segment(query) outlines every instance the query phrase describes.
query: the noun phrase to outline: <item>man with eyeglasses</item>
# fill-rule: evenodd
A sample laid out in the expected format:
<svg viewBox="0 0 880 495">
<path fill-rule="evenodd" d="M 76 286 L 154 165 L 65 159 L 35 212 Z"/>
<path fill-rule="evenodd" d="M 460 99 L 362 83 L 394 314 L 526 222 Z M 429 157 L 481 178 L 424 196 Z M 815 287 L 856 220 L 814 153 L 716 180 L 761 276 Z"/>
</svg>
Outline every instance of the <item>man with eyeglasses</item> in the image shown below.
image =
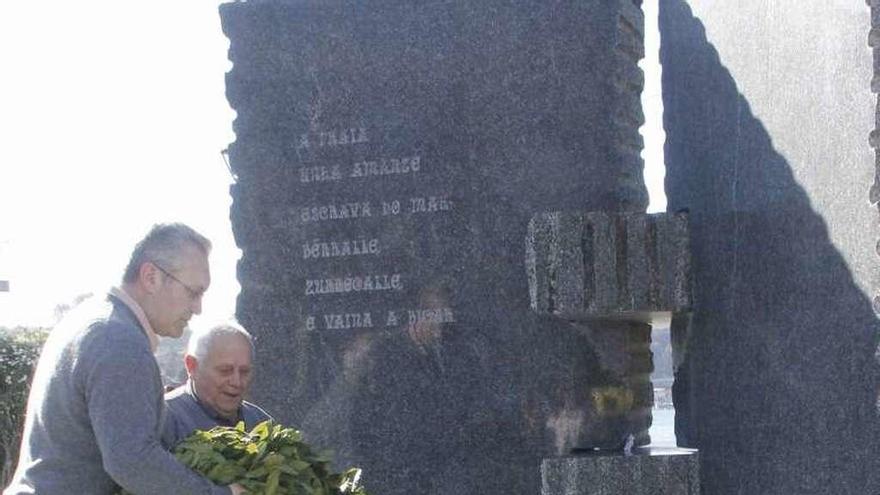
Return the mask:
<svg viewBox="0 0 880 495">
<path fill-rule="evenodd" d="M 18 466 L 12 481 L 3 495 L 115 494 L 119 486 L 135 494 L 237 495 L 246 492 L 238 485 L 219 487 L 180 464 L 160 443 L 165 413 L 160 372 L 153 354 L 160 336 L 179 338 L 192 315 L 201 313 L 201 297 L 210 284 L 208 257 L 212 244 L 204 237 L 184 224 L 156 225 L 135 247 L 119 288 L 113 288 L 105 299 L 81 305 L 52 330 L 42 351 L 31 387 Z"/>
</svg>

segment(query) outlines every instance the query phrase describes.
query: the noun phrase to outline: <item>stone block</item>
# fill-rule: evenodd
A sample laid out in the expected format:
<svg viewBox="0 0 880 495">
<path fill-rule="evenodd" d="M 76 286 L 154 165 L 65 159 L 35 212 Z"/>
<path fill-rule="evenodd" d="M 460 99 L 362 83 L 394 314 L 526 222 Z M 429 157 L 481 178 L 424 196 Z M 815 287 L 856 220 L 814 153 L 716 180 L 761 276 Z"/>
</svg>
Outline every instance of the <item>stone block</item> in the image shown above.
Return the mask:
<svg viewBox="0 0 880 495">
<path fill-rule="evenodd" d="M 612 455 L 596 454 L 568 456 L 544 460 L 542 467 L 543 487 L 540 495 L 700 495 L 699 454 L 696 450 L 664 448 L 637 449 L 632 455 Z"/>
<path fill-rule="evenodd" d="M 610 318 L 649 321 L 654 315 L 688 311 L 691 305 L 691 286 L 689 242 L 686 213 L 645 215 L 647 214 L 590 212 L 586 213 L 547 213 L 534 216 L 530 223 L 526 242 L 527 268 L 532 310 L 570 320 Z"/>
</svg>

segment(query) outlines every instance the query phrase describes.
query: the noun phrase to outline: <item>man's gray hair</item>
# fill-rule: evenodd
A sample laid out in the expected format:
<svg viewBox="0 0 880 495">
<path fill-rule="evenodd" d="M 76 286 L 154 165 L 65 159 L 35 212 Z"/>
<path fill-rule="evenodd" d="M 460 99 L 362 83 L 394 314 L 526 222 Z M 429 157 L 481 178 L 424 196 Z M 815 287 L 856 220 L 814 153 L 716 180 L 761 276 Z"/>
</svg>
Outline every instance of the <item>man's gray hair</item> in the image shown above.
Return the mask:
<svg viewBox="0 0 880 495">
<path fill-rule="evenodd" d="M 215 340 L 220 337 L 231 335 L 240 335 L 248 342 L 253 357 L 254 350 L 253 337 L 241 326 L 235 322 L 227 322 L 221 324 L 215 325 L 205 330 L 194 331 L 189 340 L 187 350 L 187 354 L 194 356 L 198 361 L 204 361 L 207 357 Z"/>
<path fill-rule="evenodd" d="M 147 234 L 135 247 L 125 271 L 123 278 L 123 283 L 132 283 L 138 280 L 140 268 L 145 262 L 153 262 L 158 264 L 162 269 L 174 272 L 181 268 L 180 264 L 181 256 L 189 245 L 195 247 L 207 256 L 211 249 L 211 242 L 205 237 L 190 227 L 181 223 L 155 224 Z"/>
</svg>

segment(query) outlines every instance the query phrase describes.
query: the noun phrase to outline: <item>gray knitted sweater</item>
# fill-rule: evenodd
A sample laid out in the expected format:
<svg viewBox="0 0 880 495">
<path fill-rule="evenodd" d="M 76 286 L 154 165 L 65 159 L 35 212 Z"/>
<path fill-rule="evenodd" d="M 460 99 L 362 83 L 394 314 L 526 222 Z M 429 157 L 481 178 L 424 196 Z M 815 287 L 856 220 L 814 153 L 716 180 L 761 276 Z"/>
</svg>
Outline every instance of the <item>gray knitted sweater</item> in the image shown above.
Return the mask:
<svg viewBox="0 0 880 495">
<path fill-rule="evenodd" d="M 160 373 L 146 336 L 133 313 L 121 302 L 110 296 L 107 300 L 84 304 L 52 331 L 42 351 L 35 374 L 29 399 L 18 468 L 4 495 L 67 495 L 112 494 L 118 484 L 134 494 L 230 495 L 229 488 L 216 486 L 179 463 L 159 443 L 165 414 Z"/>
</svg>

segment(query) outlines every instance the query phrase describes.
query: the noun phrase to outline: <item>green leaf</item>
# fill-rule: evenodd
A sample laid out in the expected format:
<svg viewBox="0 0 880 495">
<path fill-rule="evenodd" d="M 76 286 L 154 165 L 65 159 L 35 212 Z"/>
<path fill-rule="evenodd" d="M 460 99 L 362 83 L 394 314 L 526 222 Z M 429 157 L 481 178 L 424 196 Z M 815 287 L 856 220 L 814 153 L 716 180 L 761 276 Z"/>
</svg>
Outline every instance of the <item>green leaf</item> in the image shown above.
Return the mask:
<svg viewBox="0 0 880 495">
<path fill-rule="evenodd" d="M 270 472 L 267 478 L 266 484 L 265 495 L 276 495 L 278 488 L 281 471 L 277 469 Z"/>
</svg>

